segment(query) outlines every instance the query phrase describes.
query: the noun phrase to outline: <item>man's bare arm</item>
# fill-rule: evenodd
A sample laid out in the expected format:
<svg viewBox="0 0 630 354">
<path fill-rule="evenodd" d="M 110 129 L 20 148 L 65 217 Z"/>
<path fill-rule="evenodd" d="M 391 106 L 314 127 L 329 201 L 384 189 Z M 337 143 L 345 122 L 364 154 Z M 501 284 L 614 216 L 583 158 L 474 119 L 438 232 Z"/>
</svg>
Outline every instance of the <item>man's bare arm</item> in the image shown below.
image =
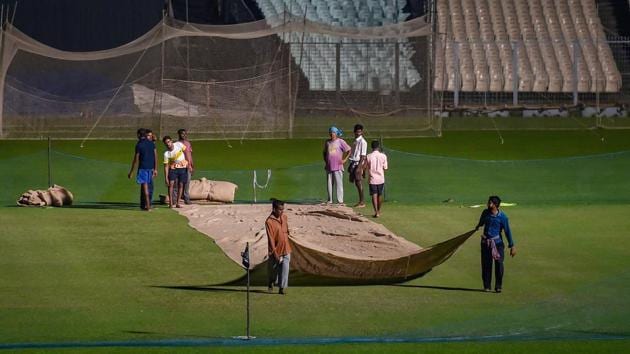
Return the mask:
<svg viewBox="0 0 630 354">
<path fill-rule="evenodd" d="M 137 162 L 139 158 L 139 153 L 136 152 L 134 155 L 134 156 L 130 170 L 128 174 L 128 178 L 130 179 L 133 173 L 133 171 Z"/>
</svg>

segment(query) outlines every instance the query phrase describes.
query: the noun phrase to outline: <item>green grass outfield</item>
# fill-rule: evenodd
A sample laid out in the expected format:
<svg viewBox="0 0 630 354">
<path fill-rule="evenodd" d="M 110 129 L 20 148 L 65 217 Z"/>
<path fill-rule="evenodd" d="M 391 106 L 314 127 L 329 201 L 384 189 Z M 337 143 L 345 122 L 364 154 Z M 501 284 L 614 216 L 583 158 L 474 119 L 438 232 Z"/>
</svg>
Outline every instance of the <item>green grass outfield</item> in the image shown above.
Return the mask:
<svg viewBox="0 0 630 354">
<path fill-rule="evenodd" d="M 88 141 L 82 150 L 77 141 L 53 141 L 52 160 L 53 181 L 73 190 L 78 204 L 66 209 L 13 207 L 18 195 L 27 189 L 47 186 L 47 154 L 45 141 L 0 141 L 0 204 L 0 271 L 2 278 L 0 285 L 0 350 L 88 352 L 192 352 L 211 350 L 221 352 L 268 352 L 282 350 L 293 352 L 488 352 L 617 353 L 630 351 L 630 274 L 630 251 L 625 246 L 630 228 L 630 131 L 578 131 L 570 132 L 504 132 L 502 145 L 494 132 L 452 132 L 441 138 L 385 140 L 392 168 L 388 173 L 388 200 L 379 221 L 398 234 L 425 247 L 473 227 L 481 210 L 467 207 L 484 202 L 489 194 L 497 193 L 517 206 L 503 208 L 510 217 L 519 255 L 507 260 L 503 294 L 480 293 L 479 245 L 473 238 L 455 256 L 423 277 L 404 284 L 383 286 L 291 287 L 287 296 L 267 294 L 257 287 L 252 295 L 252 334 L 259 338 L 243 347 L 229 338 L 244 334 L 244 289 L 217 285 L 242 275 L 242 270 L 205 236 L 188 227 L 184 218 L 161 206 L 149 214 L 137 210 L 138 187 L 126 178 L 133 151 L 133 141 Z M 324 197 L 325 187 L 321 159 L 321 140 L 246 142 L 194 141 L 198 176 L 221 177 L 239 182 L 239 201 L 252 201 L 252 170 L 257 169 L 259 183 L 265 183 L 267 168 L 273 172 L 268 188 L 257 192 L 261 201 L 272 195 L 296 201 L 314 201 Z M 347 203 L 356 201 L 356 192 L 346 183 Z M 164 191 L 159 182 L 156 194 Z"/>
</svg>

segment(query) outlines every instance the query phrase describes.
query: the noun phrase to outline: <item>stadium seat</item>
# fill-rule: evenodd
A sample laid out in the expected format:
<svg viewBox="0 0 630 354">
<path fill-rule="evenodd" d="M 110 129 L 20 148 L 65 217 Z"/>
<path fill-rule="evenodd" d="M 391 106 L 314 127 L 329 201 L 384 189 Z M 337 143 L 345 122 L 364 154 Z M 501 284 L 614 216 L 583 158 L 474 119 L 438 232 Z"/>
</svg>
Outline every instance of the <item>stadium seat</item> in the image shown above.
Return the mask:
<svg viewBox="0 0 630 354">
<path fill-rule="evenodd" d="M 310 58 L 303 58 L 302 69 L 308 80 L 310 90 L 336 90 L 336 52 L 335 43 L 341 42 L 340 85 L 342 90 L 365 90 L 366 86 L 371 90 L 393 90 L 395 72 L 393 63 L 394 53 L 394 44 L 382 45 L 381 41 L 372 41 L 370 52 L 354 48 L 359 41 L 320 34 L 310 34 L 305 42 L 324 43 L 331 43 L 330 45 L 322 44 L 312 45 L 320 49 L 304 51 L 303 55 Z M 266 18 L 270 19 L 286 10 L 302 17 L 306 8 L 306 16 L 309 20 L 335 26 L 352 27 L 380 26 L 396 23 L 405 19 L 408 15 L 403 11 L 406 1 L 399 1 L 397 7 L 386 1 L 378 0 L 342 0 L 338 1 L 316 0 L 258 0 L 259 6 Z M 413 48 L 406 40 L 402 40 L 399 46 L 399 61 L 400 71 L 399 90 L 407 90 L 420 81 L 420 75 L 410 60 L 414 53 Z M 300 51 L 298 45 L 292 45 L 291 54 L 298 61 Z M 301 40 L 301 36 L 290 35 L 286 39 L 298 44 Z M 368 67 L 352 67 L 357 63 L 366 63 Z"/>
<path fill-rule="evenodd" d="M 503 86 L 503 79 L 500 56 L 495 41 L 491 20 L 490 11 L 487 0 L 475 0 L 475 6 L 477 13 L 480 28 L 479 29 L 478 42 L 474 51 L 484 53 L 486 57 L 486 68 L 480 67 L 476 70 L 486 70 L 488 77 L 487 86 L 481 87 L 483 90 L 478 87 L 477 91 L 490 91 L 494 92 L 501 91 Z"/>
<path fill-rule="evenodd" d="M 437 0 L 437 29 L 440 34 L 436 41 L 434 89 L 452 91 L 456 90 L 484 92 L 513 91 L 514 79 L 518 77 L 518 90 L 526 92 L 571 92 L 577 87 L 578 92 L 618 92 L 621 88 L 622 79 L 603 30 L 594 0 Z M 461 82 L 456 81 L 460 74 Z"/>
<path fill-rule="evenodd" d="M 578 83 L 578 92 L 589 92 L 591 86 L 590 82 L 591 80 L 590 73 L 579 44 L 577 41 L 577 36 L 569 8 L 566 0 L 554 0 L 555 6 L 563 36 L 563 41 L 567 46 L 571 60 L 572 69 L 577 57 Z"/>
<path fill-rule="evenodd" d="M 543 1 L 539 3 L 542 7 L 542 12 L 541 17 L 537 19 L 538 22 L 545 22 L 549 35 L 548 40 L 558 61 L 559 69 L 563 79 L 561 92 L 572 92 L 574 87 L 574 82 L 571 55 L 564 39 L 555 5 L 553 1 Z M 542 27 L 542 23 L 538 24 Z"/>
<path fill-rule="evenodd" d="M 605 80 L 604 73 L 597 55 L 597 51 L 593 43 L 590 32 L 587 25 L 585 16 L 582 7 L 582 2 L 579 0 L 568 0 L 569 8 L 574 23 L 577 36 L 577 40 L 583 53 L 591 78 L 591 85 L 590 92 L 603 92 L 605 85 Z"/>
<path fill-rule="evenodd" d="M 606 37 L 598 15 L 597 10 L 593 1 L 587 1 L 585 0 L 581 1 L 583 9 L 587 19 L 587 22 L 591 37 L 596 47 L 597 55 L 605 75 L 606 82 L 605 87 L 605 92 L 616 92 L 620 90 L 621 86 L 621 75 L 617 69 L 610 47 L 606 42 Z"/>
</svg>

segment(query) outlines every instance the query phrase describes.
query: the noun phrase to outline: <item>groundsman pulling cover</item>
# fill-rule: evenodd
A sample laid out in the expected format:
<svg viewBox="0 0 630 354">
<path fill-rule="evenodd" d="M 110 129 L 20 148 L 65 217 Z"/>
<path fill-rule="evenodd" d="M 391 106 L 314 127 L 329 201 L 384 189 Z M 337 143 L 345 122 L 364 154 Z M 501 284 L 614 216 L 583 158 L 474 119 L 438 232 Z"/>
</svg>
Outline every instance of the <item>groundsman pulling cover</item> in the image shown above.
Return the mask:
<svg viewBox="0 0 630 354">
<path fill-rule="evenodd" d="M 285 204 L 285 212 L 288 216 L 290 240 L 292 248 L 290 281 L 292 285 L 370 284 L 386 284 L 403 282 L 420 277 L 448 259 L 475 231 L 470 231 L 425 249 L 394 234 L 382 225 L 356 213 L 350 208 L 343 206 Z M 187 217 L 192 227 L 211 237 L 230 259 L 240 265 L 242 252 L 248 242 L 250 247 L 251 281 L 253 285 L 267 285 L 267 239 L 264 224 L 271 211 L 270 204 L 232 205 L 190 205 L 178 210 L 183 215 Z M 226 284 L 239 284 L 244 282 L 244 277 Z"/>
</svg>

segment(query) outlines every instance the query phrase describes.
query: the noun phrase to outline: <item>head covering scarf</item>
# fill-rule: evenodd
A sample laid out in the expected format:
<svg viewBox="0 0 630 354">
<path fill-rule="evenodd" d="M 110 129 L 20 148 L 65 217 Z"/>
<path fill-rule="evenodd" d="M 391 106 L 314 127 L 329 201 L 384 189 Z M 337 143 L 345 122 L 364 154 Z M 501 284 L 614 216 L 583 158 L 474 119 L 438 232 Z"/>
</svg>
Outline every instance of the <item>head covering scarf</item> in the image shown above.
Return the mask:
<svg viewBox="0 0 630 354">
<path fill-rule="evenodd" d="M 329 129 L 329 133 L 334 133 L 339 137 L 343 135 L 343 131 L 338 128 L 334 126 L 331 126 Z"/>
</svg>

